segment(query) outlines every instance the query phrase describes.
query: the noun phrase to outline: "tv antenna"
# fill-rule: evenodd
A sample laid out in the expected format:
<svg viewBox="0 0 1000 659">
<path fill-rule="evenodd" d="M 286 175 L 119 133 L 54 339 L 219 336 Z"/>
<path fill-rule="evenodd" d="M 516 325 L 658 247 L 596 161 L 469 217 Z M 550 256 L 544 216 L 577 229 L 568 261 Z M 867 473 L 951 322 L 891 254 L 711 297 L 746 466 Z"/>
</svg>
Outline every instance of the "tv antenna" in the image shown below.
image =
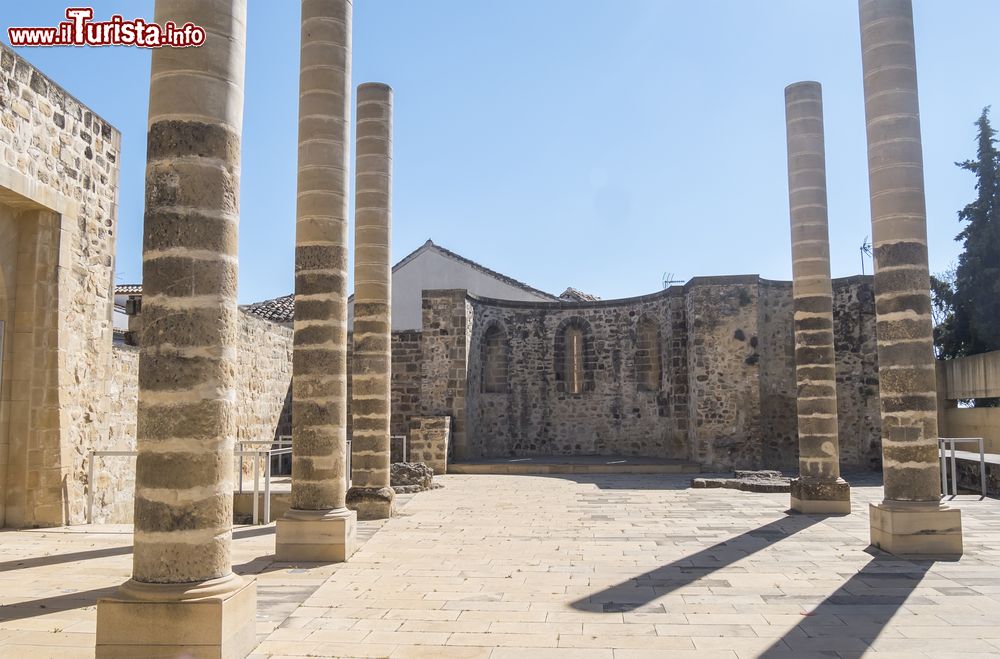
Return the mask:
<svg viewBox="0 0 1000 659">
<path fill-rule="evenodd" d="M 662 278 L 662 288 L 664 289 L 668 288 L 674 284 L 679 284 L 684 282 L 682 280 L 674 279 L 674 273 L 670 272 L 665 272 Z"/>
<path fill-rule="evenodd" d="M 865 274 L 865 258 L 866 256 L 870 258 L 873 257 L 872 246 L 867 235 L 860 247 L 861 257 L 862 276 Z"/>
</svg>

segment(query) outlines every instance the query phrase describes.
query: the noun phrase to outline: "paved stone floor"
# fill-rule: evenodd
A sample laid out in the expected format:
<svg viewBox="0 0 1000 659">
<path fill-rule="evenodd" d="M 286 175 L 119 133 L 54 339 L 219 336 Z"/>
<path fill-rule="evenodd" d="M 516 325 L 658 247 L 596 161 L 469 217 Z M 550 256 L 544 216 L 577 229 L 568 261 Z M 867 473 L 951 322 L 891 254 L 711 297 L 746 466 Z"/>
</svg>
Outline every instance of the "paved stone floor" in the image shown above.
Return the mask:
<svg viewBox="0 0 1000 659">
<path fill-rule="evenodd" d="M 413 496 L 391 522 L 363 526 L 367 541 L 348 564 L 301 568 L 273 562 L 273 526 L 236 530 L 235 557 L 240 572 L 258 574 L 260 645 L 254 657 L 317 656 L 430 657 L 556 657 L 622 659 L 648 657 L 1000 657 L 1000 501 L 970 495 L 958 497 L 966 533 L 966 555 L 959 561 L 906 561 L 867 549 L 867 502 L 881 499 L 877 484 L 854 477 L 854 515 L 842 517 L 786 515 L 787 494 L 761 495 L 732 490 L 688 490 L 689 476 L 448 476 L 442 478 L 446 488 Z M 0 657 L 92 657 L 95 599 L 128 576 L 130 559 L 126 529 L 102 528 L 0 532 Z"/>
</svg>

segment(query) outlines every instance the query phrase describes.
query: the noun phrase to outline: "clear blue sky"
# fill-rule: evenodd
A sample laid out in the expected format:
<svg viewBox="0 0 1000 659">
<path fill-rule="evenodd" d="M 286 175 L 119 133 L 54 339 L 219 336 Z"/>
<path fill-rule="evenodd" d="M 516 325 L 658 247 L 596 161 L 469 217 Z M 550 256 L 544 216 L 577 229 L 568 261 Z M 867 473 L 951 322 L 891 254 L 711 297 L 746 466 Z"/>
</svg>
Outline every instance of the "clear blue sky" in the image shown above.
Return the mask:
<svg viewBox="0 0 1000 659">
<path fill-rule="evenodd" d="M 783 87 L 798 80 L 818 80 L 824 85 L 833 270 L 836 277 L 860 272 L 859 246 L 870 230 L 857 6 L 853 0 L 783 0 L 678 2 L 670 0 L 355 0 L 353 82 L 382 81 L 395 88 L 394 261 L 429 239 L 495 269 L 557 294 L 569 285 L 608 298 L 658 291 L 664 271 L 684 280 L 697 275 L 750 274 L 786 279 L 790 277 Z M 250 0 L 242 187 L 240 301 L 246 303 L 292 291 L 299 13 L 295 0 Z M 974 156 L 974 122 L 983 106 L 994 104 L 1000 125 L 1000 73 L 997 44 L 1000 4 L 995 0 L 915 0 L 915 11 L 932 271 L 945 270 L 958 255 L 956 211 L 974 197 L 973 178 L 952 163 Z M 135 48 L 21 49 L 22 54 L 124 133 L 116 281 L 139 281 L 149 53 Z M 35 0 L 4 5 L 3 25 L 55 25 L 67 3 Z M 152 17 L 152 1 L 94 0 L 96 16 Z"/>
</svg>

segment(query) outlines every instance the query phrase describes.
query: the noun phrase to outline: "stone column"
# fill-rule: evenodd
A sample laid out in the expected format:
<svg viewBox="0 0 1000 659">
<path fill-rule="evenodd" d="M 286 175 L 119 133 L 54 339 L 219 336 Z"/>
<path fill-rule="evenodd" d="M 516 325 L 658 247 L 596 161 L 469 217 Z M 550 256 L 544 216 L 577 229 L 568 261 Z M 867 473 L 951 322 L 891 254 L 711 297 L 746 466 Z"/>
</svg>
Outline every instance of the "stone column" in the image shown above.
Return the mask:
<svg viewBox="0 0 1000 659">
<path fill-rule="evenodd" d="M 821 85 L 816 82 L 800 82 L 786 87 L 785 95 L 792 258 L 800 477 L 791 482 L 791 509 L 805 513 L 850 513 L 850 487 L 840 476 L 832 294 Z"/>
<path fill-rule="evenodd" d="M 352 441 L 352 487 L 347 494 L 347 506 L 357 512 L 359 519 L 381 519 L 391 517 L 394 511 L 395 493 L 390 486 L 391 342 L 391 177 L 392 89 L 377 82 L 358 86 L 356 139 L 355 242 L 355 279 L 352 387 L 353 434 Z"/>
<path fill-rule="evenodd" d="M 291 508 L 276 524 L 276 557 L 282 561 L 345 561 L 355 551 L 356 513 L 346 508 L 347 306 L 349 121 L 352 5 L 350 0 L 302 0 L 299 114 L 298 189 L 296 215 L 295 298 L 292 397 L 292 463 Z"/>
<path fill-rule="evenodd" d="M 875 271 L 876 307 L 885 501 L 871 505 L 871 544 L 896 554 L 962 554 L 961 512 L 941 505 L 937 441 L 936 392 L 926 231 L 926 217 L 911 0 L 859 0 Z"/>
<path fill-rule="evenodd" d="M 99 601 L 97 617 L 97 657 L 186 655 L 244 657 L 255 647 L 256 584 L 232 573 L 231 557 L 234 445 L 235 355 L 237 328 L 237 240 L 246 20 L 246 0 L 156 0 L 155 22 L 195 23 L 207 31 L 202 47 L 154 49 L 151 65 L 143 255 L 143 332 L 139 376 L 133 576 L 114 597 Z"/>
</svg>

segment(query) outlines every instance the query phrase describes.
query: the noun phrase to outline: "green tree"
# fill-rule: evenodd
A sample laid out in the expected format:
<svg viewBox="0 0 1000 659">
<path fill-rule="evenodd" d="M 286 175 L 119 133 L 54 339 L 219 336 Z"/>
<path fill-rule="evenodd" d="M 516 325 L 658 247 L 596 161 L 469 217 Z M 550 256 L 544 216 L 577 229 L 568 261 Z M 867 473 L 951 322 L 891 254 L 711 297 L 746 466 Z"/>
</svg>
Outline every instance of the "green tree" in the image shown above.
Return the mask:
<svg viewBox="0 0 1000 659">
<path fill-rule="evenodd" d="M 958 216 L 964 227 L 956 238 L 964 247 L 955 270 L 953 284 L 946 278 L 932 278 L 932 290 L 938 323 L 935 332 L 936 345 L 940 357 L 947 358 L 1000 350 L 1000 153 L 997 148 L 996 132 L 991 126 L 987 106 L 976 123 L 978 148 L 976 159 L 955 164 L 976 176 L 977 198 L 959 211 Z"/>
</svg>

